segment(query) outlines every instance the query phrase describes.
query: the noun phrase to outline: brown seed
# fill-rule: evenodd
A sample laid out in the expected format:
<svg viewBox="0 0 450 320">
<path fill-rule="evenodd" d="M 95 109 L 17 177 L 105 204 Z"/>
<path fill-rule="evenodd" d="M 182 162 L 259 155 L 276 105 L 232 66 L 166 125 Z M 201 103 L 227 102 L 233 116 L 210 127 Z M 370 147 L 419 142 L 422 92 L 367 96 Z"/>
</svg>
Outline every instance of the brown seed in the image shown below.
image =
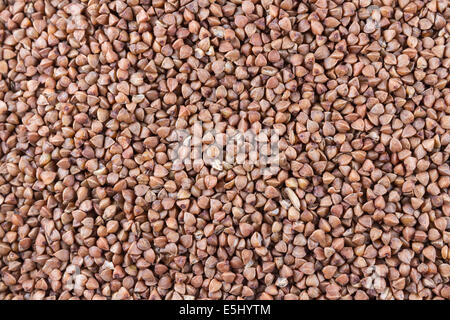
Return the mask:
<svg viewBox="0 0 450 320">
<path fill-rule="evenodd" d="M 179 59 L 186 59 L 193 55 L 193 48 L 187 45 L 183 45 L 180 49 Z"/>
<path fill-rule="evenodd" d="M 292 204 L 295 208 L 299 210 L 300 208 L 300 201 L 298 197 L 292 189 L 288 188 L 286 188 L 285 191 Z"/>
<path fill-rule="evenodd" d="M 222 283 L 219 281 L 215 279 L 212 279 L 209 284 L 209 292 L 212 293 L 219 291 L 222 286 Z"/>
<path fill-rule="evenodd" d="M 316 20 L 312 20 L 311 23 L 311 31 L 316 35 L 321 35 L 323 33 L 324 29 L 321 23 L 320 22 Z"/>
<path fill-rule="evenodd" d="M 286 18 L 282 18 L 279 22 L 279 25 L 282 30 L 289 31 L 292 29 L 292 26 L 290 21 L 289 18 L 285 17 Z"/>
<path fill-rule="evenodd" d="M 251 235 L 252 234 L 254 229 L 253 226 L 247 223 L 240 223 L 239 225 L 239 229 L 243 237 L 247 237 Z"/>
<path fill-rule="evenodd" d="M 436 251 L 434 247 L 432 246 L 428 246 L 423 250 L 423 254 L 425 257 L 433 262 L 435 262 L 436 256 Z"/>
<path fill-rule="evenodd" d="M 242 3 L 242 7 L 243 11 L 247 14 L 251 14 L 254 11 L 255 7 L 252 1 L 243 1 Z"/>
<path fill-rule="evenodd" d="M 238 190 L 240 190 L 244 189 L 247 185 L 248 182 L 246 177 L 244 176 L 237 176 L 235 179 L 235 185 Z"/>
<path fill-rule="evenodd" d="M 270 199 L 273 198 L 279 197 L 280 195 L 280 193 L 275 187 L 271 186 L 267 186 L 265 190 L 265 196 Z"/>
<path fill-rule="evenodd" d="M 443 116 L 441 119 L 441 127 L 444 129 L 449 130 L 450 128 L 450 116 Z"/>
<path fill-rule="evenodd" d="M 155 167 L 154 172 L 154 176 L 157 177 L 161 178 L 166 176 L 168 174 L 168 170 L 163 166 L 158 164 Z"/>
<path fill-rule="evenodd" d="M 448 14 L 447 1 L 325 1 L 296 2 L 291 0 L 193 1 L 116 1 L 105 4 L 94 1 L 61 1 L 55 9 L 53 2 L 15 0 L 1 6 L 0 117 L 0 300 L 46 299 L 237 300 L 370 300 L 450 300 L 449 233 L 450 148 Z"/>
<path fill-rule="evenodd" d="M 56 172 L 47 171 L 43 171 L 40 176 L 42 181 L 45 185 L 49 185 L 55 180 L 56 176 Z"/>
<path fill-rule="evenodd" d="M 205 181 L 205 185 L 207 189 L 213 189 L 216 185 L 218 180 L 216 176 L 211 175 L 207 175 L 204 180 Z"/>
</svg>

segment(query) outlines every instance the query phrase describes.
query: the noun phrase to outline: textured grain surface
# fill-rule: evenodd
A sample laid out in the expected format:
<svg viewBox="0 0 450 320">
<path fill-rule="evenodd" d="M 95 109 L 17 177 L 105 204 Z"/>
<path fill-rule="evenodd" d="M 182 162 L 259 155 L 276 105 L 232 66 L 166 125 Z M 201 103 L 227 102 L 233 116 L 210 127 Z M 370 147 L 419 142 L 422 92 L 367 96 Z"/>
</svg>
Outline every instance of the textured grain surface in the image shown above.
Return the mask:
<svg viewBox="0 0 450 320">
<path fill-rule="evenodd" d="M 449 299 L 450 157 L 450 9 L 447 0 L 418 1 L 400 0 L 307 1 L 287 0 L 209 0 L 46 1 L 0 0 L 0 299 Z"/>
</svg>

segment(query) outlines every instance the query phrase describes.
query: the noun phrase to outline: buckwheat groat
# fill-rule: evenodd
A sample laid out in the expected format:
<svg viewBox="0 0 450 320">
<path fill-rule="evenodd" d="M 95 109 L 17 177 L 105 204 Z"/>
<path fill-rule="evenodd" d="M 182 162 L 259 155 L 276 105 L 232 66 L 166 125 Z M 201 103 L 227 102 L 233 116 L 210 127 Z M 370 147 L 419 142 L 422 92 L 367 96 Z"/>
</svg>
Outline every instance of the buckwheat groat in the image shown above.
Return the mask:
<svg viewBox="0 0 450 320">
<path fill-rule="evenodd" d="M 448 0 L 113 0 L 0 0 L 0 299 L 266 299 L 289 300 L 322 299 L 450 299 L 450 85 L 450 9 Z"/>
</svg>

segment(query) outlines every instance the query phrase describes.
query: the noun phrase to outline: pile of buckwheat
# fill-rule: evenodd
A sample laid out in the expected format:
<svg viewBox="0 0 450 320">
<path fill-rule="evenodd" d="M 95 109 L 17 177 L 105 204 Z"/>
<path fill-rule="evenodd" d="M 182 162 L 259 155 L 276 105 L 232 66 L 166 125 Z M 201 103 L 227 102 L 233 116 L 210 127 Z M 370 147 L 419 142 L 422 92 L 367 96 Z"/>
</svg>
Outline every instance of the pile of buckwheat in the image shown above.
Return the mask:
<svg viewBox="0 0 450 320">
<path fill-rule="evenodd" d="M 450 299 L 450 74 L 450 8 L 448 0 L 243 0 L 35 0 L 0 0 L 0 299 L 301 299 Z"/>
</svg>

